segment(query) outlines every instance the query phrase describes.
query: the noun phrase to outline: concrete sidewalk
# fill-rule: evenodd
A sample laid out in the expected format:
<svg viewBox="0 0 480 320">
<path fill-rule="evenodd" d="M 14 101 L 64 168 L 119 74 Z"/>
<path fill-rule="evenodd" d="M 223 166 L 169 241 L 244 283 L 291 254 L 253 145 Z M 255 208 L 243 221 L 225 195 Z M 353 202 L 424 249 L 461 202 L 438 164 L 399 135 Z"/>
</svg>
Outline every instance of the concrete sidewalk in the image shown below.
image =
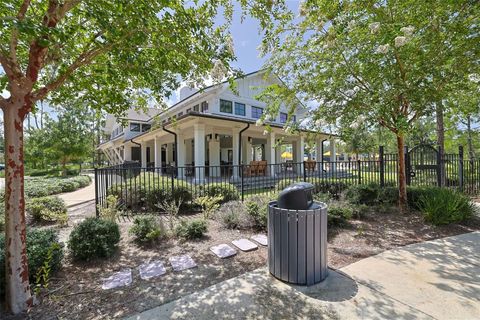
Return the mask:
<svg viewBox="0 0 480 320">
<path fill-rule="evenodd" d="M 80 204 L 95 200 L 95 185 L 94 181 L 93 176 L 90 175 L 92 179 L 92 183 L 88 186 L 77 190 L 75 191 L 61 194 L 57 195 L 66 202 L 67 207 L 71 207 L 76 206 Z"/>
<path fill-rule="evenodd" d="M 478 319 L 480 314 L 480 232 L 467 234 L 416 244 L 385 252 L 350 265 L 338 271 L 331 270 L 327 279 L 320 284 L 309 287 L 291 286 L 275 279 L 263 268 L 226 281 L 158 307 L 141 313 L 130 318 L 139 320 L 156 319 L 334 319 Z"/>
</svg>

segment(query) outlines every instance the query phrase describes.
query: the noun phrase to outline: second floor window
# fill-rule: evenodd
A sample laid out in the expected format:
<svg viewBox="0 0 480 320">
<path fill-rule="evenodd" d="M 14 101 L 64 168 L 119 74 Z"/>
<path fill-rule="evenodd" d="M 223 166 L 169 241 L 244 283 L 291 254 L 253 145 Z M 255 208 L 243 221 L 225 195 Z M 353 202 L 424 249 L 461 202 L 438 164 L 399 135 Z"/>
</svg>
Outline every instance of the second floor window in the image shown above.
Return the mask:
<svg viewBox="0 0 480 320">
<path fill-rule="evenodd" d="M 179 112 L 181 113 L 178 113 L 177 118 L 179 118 L 179 117 L 183 116 L 183 112 Z"/>
<path fill-rule="evenodd" d="M 201 103 L 201 108 L 202 112 L 204 112 L 208 111 L 208 103 L 209 102 L 205 101 Z"/>
<path fill-rule="evenodd" d="M 220 112 L 228 113 L 232 113 L 232 101 L 222 100 L 221 98 L 220 103 Z"/>
<path fill-rule="evenodd" d="M 140 123 L 130 123 L 130 131 L 133 132 L 140 132 Z"/>
<path fill-rule="evenodd" d="M 151 125 L 149 124 L 142 124 L 142 132 L 145 132 L 150 130 L 151 129 Z"/>
<path fill-rule="evenodd" d="M 288 114 L 286 113 L 282 113 L 281 111 L 280 116 L 280 122 L 282 123 L 286 123 L 288 118 Z"/>
<path fill-rule="evenodd" d="M 235 102 L 235 114 L 237 115 L 244 116 L 246 115 L 245 104 L 241 103 L 239 103 Z"/>
<path fill-rule="evenodd" d="M 187 108 L 186 112 L 187 114 L 191 112 L 193 110 L 191 108 Z"/>
<path fill-rule="evenodd" d="M 194 111 L 197 112 L 199 111 L 199 105 L 195 105 L 193 108 Z"/>
<path fill-rule="evenodd" d="M 252 106 L 252 118 L 257 119 L 261 118 L 261 117 L 263 113 L 263 109 L 261 108 Z"/>
</svg>

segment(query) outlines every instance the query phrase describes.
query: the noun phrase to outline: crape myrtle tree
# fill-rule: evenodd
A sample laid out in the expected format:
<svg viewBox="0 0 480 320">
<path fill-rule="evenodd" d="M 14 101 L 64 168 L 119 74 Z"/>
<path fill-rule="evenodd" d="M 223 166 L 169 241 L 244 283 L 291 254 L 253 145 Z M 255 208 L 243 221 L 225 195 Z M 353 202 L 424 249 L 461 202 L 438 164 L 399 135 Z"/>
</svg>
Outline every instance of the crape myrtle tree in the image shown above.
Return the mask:
<svg viewBox="0 0 480 320">
<path fill-rule="evenodd" d="M 292 101 L 289 96 L 300 93 L 317 104 L 312 111 L 312 119 L 326 119 L 332 123 L 350 124 L 357 122 L 370 126 L 380 124 L 395 135 L 398 155 L 399 195 L 399 206 L 404 209 L 407 203 L 405 157 L 404 149 L 406 135 L 420 116 L 433 112 L 432 105 L 438 97 L 436 90 L 448 84 L 449 78 L 444 76 L 441 70 L 454 70 L 467 60 L 459 51 L 444 49 L 444 42 L 436 40 L 445 34 L 455 33 L 456 43 L 478 42 L 478 5 L 473 1 L 419 1 L 413 0 L 391 1 L 370 1 L 308 0 L 301 2 L 298 15 L 292 14 L 281 21 L 277 21 L 275 28 L 268 32 L 263 42 L 263 53 L 271 55 L 267 66 L 287 83 L 288 88 L 274 85 L 266 89 L 260 97 L 274 104 Z"/>
<path fill-rule="evenodd" d="M 0 98 L 0 106 L 3 110 L 6 152 L 5 194 L 6 226 L 6 302 L 8 310 L 17 313 L 26 309 L 32 300 L 28 280 L 28 270 L 26 254 L 26 243 L 23 146 L 23 121 L 41 99 L 46 99 L 59 106 L 63 102 L 79 99 L 87 105 L 118 115 L 131 106 L 143 106 L 148 99 L 155 98 L 159 101 L 179 85 L 179 81 L 195 81 L 204 76 L 216 66 L 228 71 L 230 62 L 234 57 L 228 39 L 228 31 L 224 25 L 216 25 L 214 19 L 221 11 L 227 24 L 231 18 L 234 6 L 226 0 L 187 1 L 177 0 L 36 0 L 12 0 L 0 2 L 0 63 L 4 71 L 0 75 L 0 92 L 8 92 Z M 261 20 L 272 15 L 279 4 L 267 0 L 253 2 L 241 1 L 243 9 Z M 261 27 L 266 28 L 267 24 L 262 22 Z"/>
</svg>

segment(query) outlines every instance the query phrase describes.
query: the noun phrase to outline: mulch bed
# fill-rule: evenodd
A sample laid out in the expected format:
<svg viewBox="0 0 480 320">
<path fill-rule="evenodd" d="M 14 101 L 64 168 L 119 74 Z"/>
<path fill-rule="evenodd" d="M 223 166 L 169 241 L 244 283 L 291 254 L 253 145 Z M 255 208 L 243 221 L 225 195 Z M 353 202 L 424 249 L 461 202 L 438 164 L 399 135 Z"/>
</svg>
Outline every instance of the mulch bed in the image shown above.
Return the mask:
<svg viewBox="0 0 480 320">
<path fill-rule="evenodd" d="M 197 241 L 182 242 L 174 239 L 165 240 L 152 246 L 142 247 L 135 244 L 127 231 L 132 223 L 132 219 L 124 219 L 120 222 L 122 237 L 118 254 L 109 260 L 100 260 L 87 263 L 72 262 L 66 254 L 62 270 L 54 275 L 48 289 L 50 293 L 43 300 L 27 314 L 28 319 L 88 319 L 121 318 L 158 306 L 225 280 L 267 265 L 267 249 L 260 247 L 255 251 L 245 253 L 239 251 L 235 257 L 221 260 L 209 252 L 209 247 L 222 243 L 230 244 L 232 240 L 249 237 L 257 233 L 253 230 L 246 231 L 228 230 L 215 221 L 209 221 L 209 231 L 204 238 Z M 349 225 L 341 228 L 330 228 L 328 238 L 328 263 L 331 268 L 340 268 L 364 258 L 392 248 L 418 242 L 480 230 L 480 218 L 476 217 L 464 223 L 440 227 L 435 227 L 424 223 L 422 218 L 418 213 L 400 214 L 393 209 L 384 213 L 373 211 L 357 219 L 352 220 Z M 133 268 L 133 284 L 127 287 L 105 291 L 101 289 L 102 279 L 125 268 Z M 166 275 L 146 281 L 140 279 L 137 267 L 149 259 L 161 259 L 167 268 Z M 188 253 L 198 264 L 197 268 L 175 273 L 168 264 L 168 257 Z M 6 317 L 11 320 L 24 319 L 25 314 L 20 317 Z M 67 229 L 62 231 L 64 238 L 69 233 Z M 86 212 L 94 209 L 86 207 Z"/>
</svg>

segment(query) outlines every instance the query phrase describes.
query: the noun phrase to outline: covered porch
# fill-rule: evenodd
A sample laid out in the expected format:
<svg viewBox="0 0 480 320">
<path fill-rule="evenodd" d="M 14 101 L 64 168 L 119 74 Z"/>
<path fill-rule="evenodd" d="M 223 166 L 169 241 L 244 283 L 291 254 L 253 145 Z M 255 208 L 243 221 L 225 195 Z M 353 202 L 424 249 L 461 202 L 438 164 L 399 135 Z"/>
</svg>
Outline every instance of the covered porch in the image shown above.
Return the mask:
<svg viewBox="0 0 480 320">
<path fill-rule="evenodd" d="M 265 126 L 257 126 L 245 119 L 226 119 L 222 117 L 189 115 L 172 123 L 150 131 L 131 140 L 131 145 L 140 148 L 140 163 L 142 168 L 149 168 L 160 174 L 174 175 L 178 178 L 189 180 L 196 183 L 204 183 L 207 178 L 208 182 L 228 178 L 232 182 L 238 181 L 242 178 L 255 179 L 265 179 L 269 177 L 279 178 L 299 175 L 321 173 L 326 171 L 325 166 L 317 164 L 323 160 L 318 156 L 324 154 L 323 141 L 328 140 L 330 154 L 336 155 L 334 139 L 325 134 L 315 132 L 315 147 L 311 157 L 305 157 L 306 132 L 291 134 L 286 133 L 281 127 L 272 126 L 270 132 L 265 132 Z M 127 150 L 124 154 L 126 162 L 133 161 L 132 153 Z M 335 162 L 337 158 L 333 156 L 330 160 Z M 327 168 L 331 170 L 336 168 Z"/>
</svg>

